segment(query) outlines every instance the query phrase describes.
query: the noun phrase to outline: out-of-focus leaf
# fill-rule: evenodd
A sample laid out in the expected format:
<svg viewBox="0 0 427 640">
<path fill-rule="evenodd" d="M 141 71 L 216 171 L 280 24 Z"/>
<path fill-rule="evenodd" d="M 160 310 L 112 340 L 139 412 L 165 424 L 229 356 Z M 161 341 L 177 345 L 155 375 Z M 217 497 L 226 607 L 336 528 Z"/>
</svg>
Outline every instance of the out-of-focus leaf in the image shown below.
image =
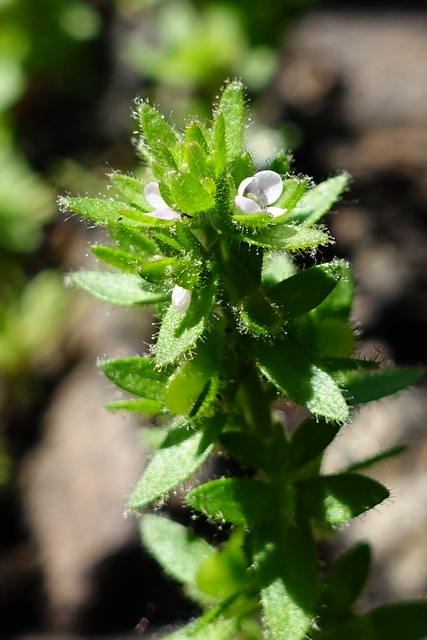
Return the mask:
<svg viewBox="0 0 427 640">
<path fill-rule="evenodd" d="M 203 463 L 212 451 L 213 445 L 202 431 L 195 431 L 185 425 L 172 427 L 161 447 L 154 454 L 147 468 L 131 494 L 128 504 L 131 509 L 141 509 L 156 499 L 163 498 L 171 490 L 189 478 Z"/>
<path fill-rule="evenodd" d="M 79 271 L 70 275 L 71 281 L 78 286 L 102 301 L 117 305 L 131 306 L 138 304 L 153 304 L 167 300 L 169 296 L 163 292 L 156 293 L 149 291 L 143 289 L 143 281 L 139 276 L 131 274 L 102 272 L 98 271 Z"/>
<path fill-rule="evenodd" d="M 345 552 L 334 564 L 323 582 L 319 601 L 321 605 L 320 615 L 321 617 L 321 626 L 328 621 L 337 621 L 345 615 L 361 593 L 367 581 L 370 569 L 371 561 L 371 557 L 370 548 L 368 544 L 362 542 L 355 545 Z"/>
<path fill-rule="evenodd" d="M 355 405 L 374 401 L 395 393 L 407 387 L 416 383 L 423 373 L 423 369 L 419 368 L 396 368 L 392 369 L 381 370 L 373 373 L 367 373 L 360 371 L 349 372 L 341 377 L 341 384 L 345 388 L 349 403 Z"/>
<path fill-rule="evenodd" d="M 185 585 L 193 588 L 197 588 L 197 574 L 201 563 L 207 558 L 212 556 L 216 551 L 204 540 L 196 535 L 188 528 L 165 517 L 145 513 L 141 519 L 140 530 L 142 541 L 157 561 L 169 575 Z"/>
</svg>

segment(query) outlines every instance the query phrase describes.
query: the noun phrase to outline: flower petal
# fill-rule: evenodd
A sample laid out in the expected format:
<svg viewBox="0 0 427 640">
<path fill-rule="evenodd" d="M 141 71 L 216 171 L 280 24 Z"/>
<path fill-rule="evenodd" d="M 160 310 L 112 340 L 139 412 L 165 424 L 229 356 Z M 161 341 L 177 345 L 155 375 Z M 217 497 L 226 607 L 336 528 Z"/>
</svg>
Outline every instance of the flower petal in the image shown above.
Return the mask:
<svg viewBox="0 0 427 640">
<path fill-rule="evenodd" d="M 191 300 L 191 291 L 184 288 L 178 285 L 175 285 L 172 291 L 172 305 L 178 312 L 183 313 L 187 310 L 190 304 Z"/>
<path fill-rule="evenodd" d="M 238 192 L 237 192 L 239 196 L 244 196 L 246 192 L 247 193 L 256 193 L 258 186 L 258 180 L 255 179 L 254 176 L 250 176 L 252 177 L 245 178 L 240 184 L 238 188 Z"/>
<path fill-rule="evenodd" d="M 265 211 L 274 217 L 278 217 L 286 213 L 287 209 L 285 208 L 276 207 L 272 206 L 274 207 L 267 207 Z"/>
<path fill-rule="evenodd" d="M 172 220 L 180 218 L 180 214 L 176 212 L 170 208 L 164 205 L 163 208 L 157 209 L 151 212 L 146 212 L 145 215 L 160 219 L 168 220 Z"/>
<path fill-rule="evenodd" d="M 270 170 L 265 170 L 256 173 L 254 177 L 258 180 L 258 192 L 263 195 L 266 201 L 259 204 L 264 205 L 262 206 L 273 204 L 280 196 L 283 190 L 283 185 L 281 177 L 278 173 Z"/>
<path fill-rule="evenodd" d="M 144 196 L 149 204 L 154 207 L 154 211 L 146 213 L 146 215 L 159 219 L 171 220 L 180 218 L 180 214 L 175 211 L 167 205 L 160 193 L 159 186 L 155 181 L 151 183 L 148 183 L 144 189 Z"/>
<path fill-rule="evenodd" d="M 234 200 L 237 208 L 242 212 L 246 214 L 252 214 L 261 212 L 262 210 L 258 203 L 251 199 L 240 195 L 237 195 Z"/>
<path fill-rule="evenodd" d="M 161 195 L 160 192 L 158 183 L 152 182 L 146 185 L 144 189 L 144 195 L 148 203 L 155 209 L 161 209 L 167 207 L 167 205 Z"/>
</svg>

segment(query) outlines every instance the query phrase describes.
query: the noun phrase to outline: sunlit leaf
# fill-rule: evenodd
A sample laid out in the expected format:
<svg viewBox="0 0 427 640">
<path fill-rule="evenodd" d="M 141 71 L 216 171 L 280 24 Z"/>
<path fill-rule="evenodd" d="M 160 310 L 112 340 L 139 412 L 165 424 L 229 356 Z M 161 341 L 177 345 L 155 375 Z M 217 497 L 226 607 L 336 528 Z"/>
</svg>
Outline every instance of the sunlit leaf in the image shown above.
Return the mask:
<svg viewBox="0 0 427 640">
<path fill-rule="evenodd" d="M 185 425 L 172 427 L 161 446 L 153 455 L 146 470 L 132 492 L 127 505 L 132 509 L 141 509 L 157 499 L 163 498 L 175 487 L 189 478 L 203 463 L 212 451 L 213 445 L 202 431 L 195 431 Z"/>
</svg>

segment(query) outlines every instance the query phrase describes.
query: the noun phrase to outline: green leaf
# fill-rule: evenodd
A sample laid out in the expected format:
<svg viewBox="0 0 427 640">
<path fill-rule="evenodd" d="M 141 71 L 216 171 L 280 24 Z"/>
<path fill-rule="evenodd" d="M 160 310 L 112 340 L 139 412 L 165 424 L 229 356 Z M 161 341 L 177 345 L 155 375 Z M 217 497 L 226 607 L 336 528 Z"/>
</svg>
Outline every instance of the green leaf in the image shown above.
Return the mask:
<svg viewBox="0 0 427 640">
<path fill-rule="evenodd" d="M 313 364 L 296 337 L 290 330 L 286 336 L 277 337 L 271 342 L 257 340 L 252 342 L 252 350 L 265 376 L 288 397 L 299 404 L 308 408 L 311 412 L 328 420 L 342 423 L 346 421 L 349 415 L 349 410 L 344 398 L 337 384 L 329 374 L 318 366 Z"/>
<path fill-rule="evenodd" d="M 190 350 L 206 329 L 210 319 L 215 297 L 215 287 L 211 281 L 202 289 L 197 289 L 193 292 L 190 305 L 186 312 L 179 312 L 171 305 L 166 313 L 161 326 L 156 347 L 156 365 L 161 366 L 176 361 Z"/>
<path fill-rule="evenodd" d="M 264 255 L 262 270 L 262 280 L 265 286 L 268 288 L 292 276 L 296 273 L 296 269 L 289 255 L 285 252 L 280 252 L 272 251 Z"/>
<path fill-rule="evenodd" d="M 212 372 L 208 370 L 204 370 L 197 365 L 196 358 L 188 361 L 178 368 L 170 378 L 166 390 L 166 402 L 170 410 L 177 415 L 182 414 L 189 414 L 200 396 L 211 376 Z"/>
<path fill-rule="evenodd" d="M 331 292 L 335 287 L 341 276 L 341 266 L 339 262 L 336 263 L 322 264 L 305 269 L 269 288 L 269 295 L 275 303 L 283 307 L 283 310 L 288 317 L 296 317 L 308 312 L 318 306 Z"/>
<path fill-rule="evenodd" d="M 189 143 L 196 143 L 206 155 L 209 153 L 209 148 L 204 134 L 200 126 L 199 122 L 193 120 L 187 124 L 185 131 L 185 140 Z"/>
<path fill-rule="evenodd" d="M 141 397 L 156 400 L 163 400 L 164 396 L 164 385 L 167 379 L 167 373 L 156 369 L 154 361 L 152 359 L 144 357 L 129 357 L 131 358 L 113 359 L 102 362 L 101 369 L 105 376 L 119 387 L 131 393 Z"/>
<path fill-rule="evenodd" d="M 215 553 L 214 549 L 204 540 L 193 533 L 190 529 L 167 518 L 158 515 L 144 514 L 141 520 L 140 532 L 143 543 L 158 562 L 168 574 L 176 580 L 193 589 L 197 589 L 197 574 L 201 563 Z"/>
<path fill-rule="evenodd" d="M 297 469 L 318 457 L 334 439 L 338 432 L 340 427 L 335 423 L 331 423 L 315 418 L 309 418 L 300 425 L 291 438 L 289 450 L 289 457 L 292 465 Z"/>
<path fill-rule="evenodd" d="M 126 227 L 119 224 L 108 225 L 108 231 L 111 237 L 115 242 L 120 250 L 129 253 L 136 254 L 140 257 L 148 257 L 154 255 L 157 250 L 157 246 L 155 242 L 142 233 L 137 230 Z"/>
<path fill-rule="evenodd" d="M 151 210 L 151 208 L 147 207 L 147 203 L 143 193 L 143 185 L 142 181 L 132 176 L 122 174 L 118 173 L 114 173 L 110 178 L 113 187 L 121 198 L 128 203 L 139 208 L 143 211 L 147 212 Z"/>
<path fill-rule="evenodd" d="M 218 178 L 225 172 L 227 163 L 227 157 L 225 124 L 224 115 L 220 112 L 218 112 L 214 125 L 214 134 L 215 152 L 214 154 L 215 170 L 216 177 Z"/>
<path fill-rule="evenodd" d="M 167 493 L 190 477 L 205 461 L 213 449 L 213 445 L 202 431 L 195 431 L 186 426 L 179 425 L 171 428 L 161 447 L 156 451 L 142 477 L 137 484 L 131 494 L 128 504 L 131 509 L 141 509 L 157 499 L 164 497 Z"/>
<path fill-rule="evenodd" d="M 267 226 L 272 224 L 273 222 L 272 216 L 267 213 L 262 213 L 247 214 L 243 214 L 233 213 L 233 221 L 235 225 L 242 228 L 242 232 L 244 233 L 244 229 L 252 230 L 253 229 L 259 229 Z"/>
<path fill-rule="evenodd" d="M 339 267 L 340 271 L 340 278 L 335 288 L 316 309 L 314 313 L 316 319 L 333 319 L 331 320 L 343 319 L 347 320 L 351 311 L 355 294 L 355 288 L 354 281 L 349 264 L 342 260 L 336 263 Z"/>
<path fill-rule="evenodd" d="M 225 131 L 226 153 L 228 162 L 232 162 L 238 158 L 242 152 L 243 148 L 243 139 L 245 119 L 245 106 L 242 82 L 234 81 L 227 84 L 221 96 L 217 111 L 224 116 Z"/>
<path fill-rule="evenodd" d="M 312 622 L 316 590 L 316 560 L 313 542 L 309 528 L 303 525 L 296 527 L 280 527 L 280 523 L 272 522 L 268 530 L 265 526 L 256 533 L 254 560 L 261 588 L 261 601 L 264 612 L 263 620 L 270 640 L 303 640 Z"/>
<path fill-rule="evenodd" d="M 186 502 L 192 507 L 200 511 L 209 517 L 221 521 L 225 520 L 234 524 L 246 524 L 265 519 L 271 499 L 271 493 L 267 484 L 259 480 L 252 479 L 222 478 L 204 484 L 192 490 L 186 497 Z"/>
<path fill-rule="evenodd" d="M 423 373 L 423 369 L 419 368 L 396 368 L 394 369 L 387 369 L 372 373 L 367 373 L 359 371 L 348 372 L 345 376 L 341 376 L 340 384 L 345 388 L 349 403 L 354 405 L 371 402 L 393 394 L 403 389 L 416 383 Z"/>
<path fill-rule="evenodd" d="M 308 184 L 308 180 L 304 178 L 303 179 L 296 177 L 289 178 L 286 178 L 283 182 L 283 188 L 281 196 L 275 204 L 275 206 L 282 208 L 287 209 L 286 218 L 288 220 L 291 211 L 307 190 Z"/>
<path fill-rule="evenodd" d="M 143 289 L 143 282 L 139 276 L 131 274 L 102 272 L 98 271 L 79 271 L 70 275 L 71 281 L 76 285 L 88 292 L 95 297 L 101 300 L 112 304 L 128 306 L 139 304 L 153 304 L 167 300 L 168 295 L 162 292 L 154 293 Z"/>
<path fill-rule="evenodd" d="M 105 262 L 123 271 L 135 274 L 139 272 L 146 261 L 146 260 L 132 253 L 130 253 L 109 247 L 96 245 L 91 247 L 91 251 L 99 258 Z"/>
<path fill-rule="evenodd" d="M 332 525 L 342 524 L 372 508 L 390 496 L 389 492 L 383 485 L 368 477 L 353 473 L 344 473 L 335 475 L 323 476 L 313 479 L 303 480 L 298 483 L 298 497 L 300 505 L 307 516 Z"/>
<path fill-rule="evenodd" d="M 254 175 L 255 171 L 254 161 L 252 155 L 248 152 L 243 152 L 237 159 L 232 169 L 232 176 L 234 180 L 234 185 L 239 185 L 246 178 Z"/>
<path fill-rule="evenodd" d="M 139 114 L 141 127 L 145 142 L 154 157 L 160 165 L 165 166 L 173 170 L 176 166 L 169 151 L 179 142 L 179 138 L 175 132 L 167 123 L 164 118 L 157 110 L 147 103 L 144 103 L 139 106 Z"/>
<path fill-rule="evenodd" d="M 200 625 L 199 627 L 200 622 L 196 620 L 177 631 L 162 637 L 162 640 L 228 640 L 236 636 L 236 632 L 238 631 L 239 621 L 233 618 L 232 619 L 220 617 L 205 625 Z"/>
<path fill-rule="evenodd" d="M 389 604 L 379 607 L 368 613 L 365 617 L 373 631 L 373 640 L 424 640 L 427 636 L 427 600 L 419 600 Z"/>
<path fill-rule="evenodd" d="M 252 233 L 234 232 L 233 236 L 237 239 L 259 246 L 271 249 L 294 250 L 303 249 L 320 245 L 327 245 L 330 241 L 329 236 L 324 232 L 317 229 L 310 229 L 282 224 L 273 224 L 268 227 Z"/>
<path fill-rule="evenodd" d="M 238 459 L 256 468 L 258 467 L 267 471 L 270 471 L 270 463 L 264 443 L 257 437 L 251 433 L 234 430 L 222 432 L 220 439 L 221 445 L 234 455 Z"/>
<path fill-rule="evenodd" d="M 327 575 L 322 585 L 319 601 L 320 607 L 319 611 L 321 618 L 319 626 L 321 627 L 331 621 L 338 621 L 347 614 L 349 609 L 360 595 L 369 577 L 371 558 L 370 548 L 368 544 L 363 542 L 355 545 L 345 552 L 335 563 Z"/>
<path fill-rule="evenodd" d="M 202 212 L 211 209 L 215 204 L 213 193 L 208 191 L 205 187 L 203 182 L 189 174 L 181 174 L 171 178 L 171 195 L 179 210 L 186 214 L 190 215 Z"/>
<path fill-rule="evenodd" d="M 283 150 L 277 153 L 275 157 L 269 165 L 268 169 L 280 174 L 287 174 L 291 170 L 292 156 L 288 153 Z"/>
<path fill-rule="evenodd" d="M 144 261 L 144 265 L 140 272 L 140 276 L 145 280 L 157 286 L 161 285 L 171 288 L 175 284 L 179 284 L 185 288 L 192 289 L 197 283 L 200 272 L 200 265 L 195 264 L 192 260 L 181 258 L 165 258 L 163 259 L 155 259 L 151 261 Z"/>
<path fill-rule="evenodd" d="M 65 198 L 61 201 L 63 207 L 95 222 L 101 224 L 111 224 L 120 223 L 122 227 L 126 226 L 131 227 L 137 227 L 142 225 L 147 216 L 137 211 L 131 211 L 128 204 L 119 201 L 103 199 L 78 197 Z"/>
<path fill-rule="evenodd" d="M 185 162 L 189 173 L 195 178 L 199 180 L 204 180 L 209 176 L 212 178 L 214 174 L 212 163 L 208 157 L 205 148 L 196 142 L 186 142 L 183 147 Z"/>
<path fill-rule="evenodd" d="M 164 404 L 160 401 L 143 398 L 144 399 L 126 399 L 107 403 L 106 409 L 114 411 L 121 410 L 129 411 L 140 414 L 156 415 L 162 412 Z"/>
<path fill-rule="evenodd" d="M 333 178 L 331 178 L 310 189 L 300 200 L 287 219 L 287 221 L 300 223 L 306 226 L 310 226 L 316 223 L 328 212 L 338 199 L 341 194 L 348 188 L 350 178 L 348 174 L 344 173 Z"/>
</svg>

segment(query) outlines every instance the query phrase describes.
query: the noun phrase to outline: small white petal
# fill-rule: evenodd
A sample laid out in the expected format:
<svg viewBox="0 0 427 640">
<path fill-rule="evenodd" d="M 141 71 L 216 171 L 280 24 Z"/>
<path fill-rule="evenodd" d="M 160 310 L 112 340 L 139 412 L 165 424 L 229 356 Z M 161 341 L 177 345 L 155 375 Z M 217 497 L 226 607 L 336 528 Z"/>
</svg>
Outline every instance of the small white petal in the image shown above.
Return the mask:
<svg viewBox="0 0 427 640">
<path fill-rule="evenodd" d="M 261 212 L 262 210 L 258 203 L 251 199 L 240 195 L 237 195 L 234 200 L 237 208 L 242 212 L 246 214 L 252 214 Z"/>
<path fill-rule="evenodd" d="M 257 190 L 258 184 L 258 180 L 254 179 L 254 175 L 243 180 L 240 184 L 238 188 L 238 195 L 241 196 L 248 192 L 253 193 Z"/>
<path fill-rule="evenodd" d="M 280 175 L 273 171 L 269 170 L 261 171 L 255 174 L 254 178 L 258 179 L 258 190 L 263 194 L 266 199 L 265 205 L 273 204 L 281 195 L 283 188 L 283 183 Z"/>
<path fill-rule="evenodd" d="M 287 210 L 286 208 L 274 207 L 267 207 L 265 211 L 274 217 L 278 217 L 284 214 Z"/>
<path fill-rule="evenodd" d="M 184 288 L 178 285 L 175 285 L 172 291 L 172 305 L 178 312 L 183 313 L 187 310 L 190 304 L 191 300 L 191 291 Z"/>
<path fill-rule="evenodd" d="M 167 207 L 167 205 L 162 197 L 160 193 L 159 186 L 156 182 L 148 183 L 144 189 L 144 195 L 147 201 L 150 205 L 156 209 L 159 209 Z"/>
<path fill-rule="evenodd" d="M 146 213 L 146 215 L 159 219 L 171 220 L 178 219 L 180 215 L 167 205 L 160 193 L 159 186 L 155 181 L 151 183 L 147 184 L 144 190 L 144 196 L 149 204 L 154 207 L 154 211 Z"/>
<path fill-rule="evenodd" d="M 166 206 L 160 209 L 157 209 L 151 212 L 146 212 L 145 215 L 153 217 L 159 219 L 169 220 L 178 219 L 181 215 L 168 207 Z"/>
</svg>

